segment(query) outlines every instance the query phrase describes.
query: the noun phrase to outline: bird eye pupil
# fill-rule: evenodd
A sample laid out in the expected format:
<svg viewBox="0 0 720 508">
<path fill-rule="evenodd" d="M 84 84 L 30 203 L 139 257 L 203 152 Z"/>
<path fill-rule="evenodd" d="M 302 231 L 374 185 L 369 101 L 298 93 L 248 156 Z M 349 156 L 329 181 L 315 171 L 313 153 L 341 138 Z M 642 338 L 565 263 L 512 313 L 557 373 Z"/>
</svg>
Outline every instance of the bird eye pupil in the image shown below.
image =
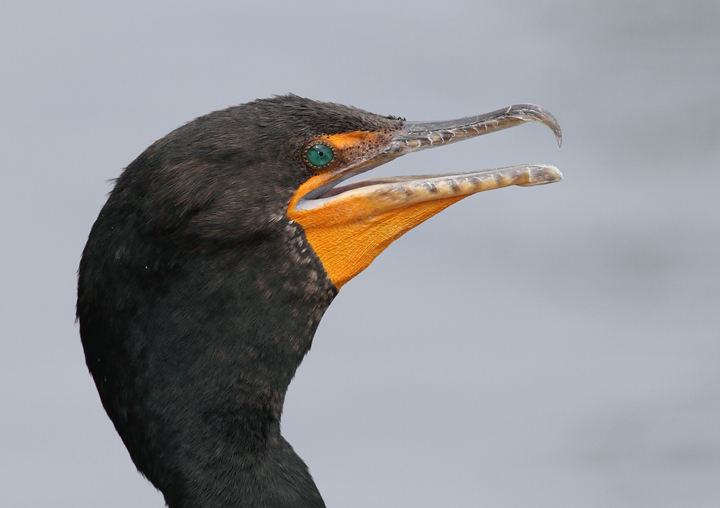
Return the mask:
<svg viewBox="0 0 720 508">
<path fill-rule="evenodd" d="M 310 164 L 315 167 L 323 167 L 330 163 L 334 159 L 334 154 L 332 150 L 329 146 L 322 144 L 315 144 L 307 149 L 305 156 Z"/>
</svg>

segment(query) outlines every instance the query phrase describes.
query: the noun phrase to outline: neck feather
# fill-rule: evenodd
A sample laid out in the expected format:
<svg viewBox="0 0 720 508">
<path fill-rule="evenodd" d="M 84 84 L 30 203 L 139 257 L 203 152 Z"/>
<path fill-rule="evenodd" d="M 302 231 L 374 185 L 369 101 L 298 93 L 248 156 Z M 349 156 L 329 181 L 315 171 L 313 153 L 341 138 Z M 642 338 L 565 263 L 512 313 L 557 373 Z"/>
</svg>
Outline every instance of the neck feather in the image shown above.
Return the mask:
<svg viewBox="0 0 720 508">
<path fill-rule="evenodd" d="M 283 241 L 261 242 L 187 256 L 174 265 L 161 249 L 137 249 L 131 255 L 101 235 L 91 235 L 80 268 L 78 314 L 87 362 L 105 407 L 138 469 L 163 493 L 170 508 L 215 506 L 254 507 L 323 507 L 323 502 L 304 463 L 280 434 L 280 421 L 286 389 L 309 347 L 320 319 L 337 292 L 298 227 L 289 225 Z M 136 253 L 146 252 L 146 260 Z"/>
</svg>

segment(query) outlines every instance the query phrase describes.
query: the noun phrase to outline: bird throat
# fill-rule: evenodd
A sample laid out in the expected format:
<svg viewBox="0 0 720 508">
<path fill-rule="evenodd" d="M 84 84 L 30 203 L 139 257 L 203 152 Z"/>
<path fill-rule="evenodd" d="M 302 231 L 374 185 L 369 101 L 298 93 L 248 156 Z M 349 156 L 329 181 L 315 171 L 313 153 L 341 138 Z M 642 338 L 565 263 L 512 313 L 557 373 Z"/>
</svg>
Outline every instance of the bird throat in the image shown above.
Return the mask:
<svg viewBox="0 0 720 508">
<path fill-rule="evenodd" d="M 337 206 L 319 208 L 310 212 L 296 209 L 295 205 L 300 198 L 317 185 L 311 178 L 301 186 L 293 197 L 288 208 L 287 216 L 302 226 L 308 242 L 321 262 L 329 278 L 338 289 L 369 266 L 375 258 L 399 237 L 466 196 L 451 197 L 444 199 L 423 202 L 387 211 L 378 209 L 377 203 L 366 199 L 348 200 Z"/>
</svg>

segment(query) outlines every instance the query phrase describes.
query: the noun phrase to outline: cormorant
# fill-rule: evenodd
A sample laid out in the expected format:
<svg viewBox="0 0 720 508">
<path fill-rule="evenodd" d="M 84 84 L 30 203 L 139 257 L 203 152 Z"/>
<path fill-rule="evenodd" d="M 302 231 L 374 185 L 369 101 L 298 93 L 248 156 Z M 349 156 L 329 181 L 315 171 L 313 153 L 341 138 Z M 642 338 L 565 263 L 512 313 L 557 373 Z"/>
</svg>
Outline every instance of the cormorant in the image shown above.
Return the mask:
<svg viewBox="0 0 720 508">
<path fill-rule="evenodd" d="M 318 323 L 340 288 L 399 236 L 460 199 L 476 192 L 511 185 L 534 185 L 560 181 L 561 173 L 550 165 L 527 165 L 449 175 L 371 179 L 339 186 L 340 182 L 411 152 L 454 142 L 536 120 L 552 128 L 560 144 L 561 131 L 553 115 L 536 105 L 520 104 L 483 115 L 443 122 L 421 123 L 288 95 L 252 102 L 199 117 L 154 143 L 122 172 L 90 233 L 79 267 L 77 313 L 86 360 L 104 407 L 138 468 L 163 494 L 169 508 L 245 507 L 282 508 L 324 507 L 307 467 L 279 432 L 285 391 L 311 344 Z"/>
</svg>

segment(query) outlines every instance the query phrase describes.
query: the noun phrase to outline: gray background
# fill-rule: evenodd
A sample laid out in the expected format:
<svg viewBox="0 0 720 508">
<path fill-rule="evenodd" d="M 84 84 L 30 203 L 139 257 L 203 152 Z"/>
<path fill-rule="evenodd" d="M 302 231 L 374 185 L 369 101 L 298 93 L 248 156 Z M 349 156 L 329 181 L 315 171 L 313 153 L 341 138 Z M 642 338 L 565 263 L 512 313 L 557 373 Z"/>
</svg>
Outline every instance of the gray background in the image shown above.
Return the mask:
<svg viewBox="0 0 720 508">
<path fill-rule="evenodd" d="M 400 239 L 342 291 L 323 319 L 311 351 L 290 388 L 283 423 L 284 434 L 308 464 L 329 507 L 720 507 L 720 237 L 720 3 L 715 1 L 510 1 L 220 2 L 105 2 L 9 0 L 0 7 L 0 501 L 3 507 L 161 507 L 163 498 L 136 471 L 102 408 L 84 363 L 74 317 L 75 273 L 84 242 L 115 176 L 150 143 L 193 117 L 256 98 L 289 92 L 416 120 L 439 120 L 480 113 L 522 101 L 541 104 L 558 116 L 566 137 L 560 150 L 546 128 L 534 124 L 401 159 L 375 172 L 383 175 L 462 171 L 529 162 L 556 164 L 565 174 L 564 182 L 546 187 L 501 189 L 464 200 Z"/>
</svg>

